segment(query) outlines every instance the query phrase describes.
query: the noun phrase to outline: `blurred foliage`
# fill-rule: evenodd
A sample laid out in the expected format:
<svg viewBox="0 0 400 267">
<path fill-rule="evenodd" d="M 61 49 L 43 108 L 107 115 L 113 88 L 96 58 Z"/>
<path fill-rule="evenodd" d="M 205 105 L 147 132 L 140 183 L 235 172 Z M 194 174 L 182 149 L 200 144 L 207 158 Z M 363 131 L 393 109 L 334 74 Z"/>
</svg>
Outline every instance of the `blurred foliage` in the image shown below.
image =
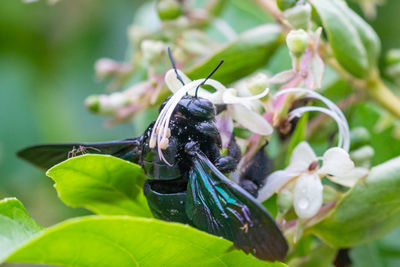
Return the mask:
<svg viewBox="0 0 400 267">
<path fill-rule="evenodd" d="M 102 119 L 88 113 L 83 105 L 83 101 L 87 95 L 103 91 L 104 85 L 95 81 L 93 67 L 94 63 L 99 57 L 106 56 L 123 59 L 127 45 L 126 28 L 131 23 L 133 14 L 140 3 L 136 1 L 125 0 L 117 1 L 63 1 L 53 6 L 43 1 L 26 5 L 20 1 L 5 0 L 0 9 L 0 35 L 3 39 L 0 43 L 0 120 L 2 124 L 0 128 L 0 197 L 15 196 L 25 203 L 28 209 L 41 225 L 50 225 L 72 215 L 82 214 L 83 210 L 75 210 L 68 208 L 57 199 L 51 180 L 45 177 L 45 173 L 16 158 L 15 152 L 23 147 L 37 143 L 76 141 L 96 141 L 126 138 L 142 131 L 141 127 L 136 128 L 130 125 L 107 128 L 102 127 Z"/>
</svg>

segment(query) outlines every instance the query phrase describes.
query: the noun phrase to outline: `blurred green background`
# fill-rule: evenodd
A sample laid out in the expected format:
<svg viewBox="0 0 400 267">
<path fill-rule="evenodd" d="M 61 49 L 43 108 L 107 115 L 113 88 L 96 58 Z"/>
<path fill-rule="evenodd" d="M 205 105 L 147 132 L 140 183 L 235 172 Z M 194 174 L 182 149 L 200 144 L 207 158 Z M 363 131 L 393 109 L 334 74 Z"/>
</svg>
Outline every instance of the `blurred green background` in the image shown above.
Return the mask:
<svg viewBox="0 0 400 267">
<path fill-rule="evenodd" d="M 127 27 L 132 21 L 136 10 L 143 1 L 133 0 L 64 0 L 54 5 L 48 5 L 45 0 L 29 4 L 14 0 L 2 0 L 0 10 L 0 182 L 0 198 L 15 197 L 22 201 L 32 216 L 41 225 L 48 226 L 70 217 L 89 213 L 85 210 L 68 208 L 58 198 L 52 186 L 53 182 L 41 171 L 18 159 L 14 154 L 21 148 L 38 143 L 80 141 L 92 142 L 127 138 L 135 135 L 143 130 L 145 126 L 138 124 L 128 124 L 107 128 L 103 126 L 105 119 L 91 114 L 85 109 L 83 102 L 87 95 L 105 92 L 106 84 L 96 80 L 93 67 L 95 60 L 104 56 L 123 61 L 128 44 L 126 33 Z M 372 244 L 355 249 L 352 256 L 367 260 L 361 266 L 400 266 L 400 230 Z M 379 8 L 377 19 L 370 22 L 382 40 L 384 51 L 393 48 L 400 47 L 400 25 L 399 20 L 400 0 L 387 0 L 385 5 Z M 261 12 L 242 0 L 230 0 L 229 5 L 222 15 L 238 32 L 271 20 Z M 400 144 L 390 145 L 391 128 L 374 137 L 374 147 L 378 156 L 373 163 L 379 163 L 399 154 Z M 372 105 L 361 105 L 359 110 L 365 110 L 349 121 L 351 125 L 367 125 L 372 128 L 378 118 L 373 111 L 376 107 Z M 271 71 L 275 72 L 291 67 L 287 51 L 283 47 L 267 68 Z M 360 13 L 359 7 L 352 2 L 350 6 Z M 247 12 L 249 16 L 242 16 L 242 12 Z"/>
<path fill-rule="evenodd" d="M 35 219 L 42 225 L 51 225 L 73 215 L 78 215 L 84 211 L 67 208 L 57 197 L 51 181 L 43 172 L 20 160 L 15 155 L 16 151 L 28 145 L 50 142 L 85 141 L 97 141 L 127 138 L 133 135 L 134 127 L 130 124 L 107 128 L 103 127 L 104 119 L 91 114 L 84 108 L 83 101 L 87 95 L 104 92 L 105 84 L 96 81 L 93 66 L 97 58 L 106 57 L 123 60 L 127 44 L 126 30 L 140 1 L 123 0 L 109 1 L 73 0 L 61 1 L 55 5 L 49 5 L 44 1 L 28 4 L 13 0 L 7 0 L 1 2 L 0 15 L 0 149 L 0 197 L 16 197 L 22 201 Z"/>
</svg>

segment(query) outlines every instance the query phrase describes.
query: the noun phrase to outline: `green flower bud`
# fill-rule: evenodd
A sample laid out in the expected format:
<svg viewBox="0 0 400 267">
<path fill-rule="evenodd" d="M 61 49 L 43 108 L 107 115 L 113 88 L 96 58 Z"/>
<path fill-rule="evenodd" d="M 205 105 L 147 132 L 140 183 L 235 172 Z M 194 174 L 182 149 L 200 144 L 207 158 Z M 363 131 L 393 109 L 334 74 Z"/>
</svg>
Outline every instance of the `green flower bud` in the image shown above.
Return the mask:
<svg viewBox="0 0 400 267">
<path fill-rule="evenodd" d="M 393 80 L 396 85 L 400 85 L 400 63 L 396 63 L 398 64 L 393 64 L 386 68 L 385 71 L 388 76 Z"/>
<path fill-rule="evenodd" d="M 294 7 L 298 1 L 299 0 L 277 0 L 277 4 L 280 10 L 281 9 L 283 11 L 290 8 Z"/>
<path fill-rule="evenodd" d="M 388 51 L 385 58 L 387 65 L 390 65 L 400 63 L 400 49 L 392 49 Z"/>
<path fill-rule="evenodd" d="M 131 103 L 129 98 L 124 94 L 120 92 L 116 92 L 109 95 L 101 94 L 103 95 L 91 95 L 85 100 L 85 104 L 87 108 L 91 111 L 102 115 L 109 116 L 113 116 L 118 110 L 127 106 Z"/>
<path fill-rule="evenodd" d="M 374 154 L 374 150 L 371 146 L 367 145 L 351 152 L 350 155 L 351 159 L 355 162 L 356 165 L 364 165 L 364 163 L 369 161 L 373 158 Z"/>
<path fill-rule="evenodd" d="M 293 204 L 293 195 L 289 190 L 285 189 L 283 189 L 279 194 L 277 200 L 278 211 L 283 214 L 284 214 L 292 208 Z"/>
<path fill-rule="evenodd" d="M 308 45 L 309 36 L 308 35 L 304 30 L 300 29 L 298 30 L 294 30 L 290 31 L 286 38 L 286 42 L 290 52 L 291 52 L 293 56 L 298 57 L 300 57 L 305 51 Z"/>
<path fill-rule="evenodd" d="M 387 66 L 385 70 L 386 75 L 390 77 L 396 85 L 400 85 L 400 49 L 391 49 L 386 55 L 385 61 L 386 61 Z"/>
<path fill-rule="evenodd" d="M 86 108 L 90 111 L 96 113 L 100 110 L 100 100 L 98 95 L 91 95 L 86 98 L 85 103 Z"/>
<path fill-rule="evenodd" d="M 354 149 L 358 148 L 369 143 L 371 139 L 371 136 L 369 132 L 366 128 L 362 127 L 355 127 L 357 128 L 353 128 L 350 133 L 351 144 L 351 148 Z"/>
<path fill-rule="evenodd" d="M 160 19 L 163 20 L 172 20 L 178 18 L 182 13 L 182 8 L 180 3 L 176 0 L 160 0 L 157 5 L 157 11 Z"/>
<path fill-rule="evenodd" d="M 303 5 L 298 5 L 292 8 L 288 9 L 283 12 L 284 16 L 289 23 L 296 29 L 301 29 L 308 30 L 311 22 L 311 7 L 308 3 Z"/>
<path fill-rule="evenodd" d="M 254 95 L 259 94 L 265 91 L 265 90 L 268 86 L 268 78 L 265 74 L 261 73 L 259 73 L 247 80 L 247 87 L 252 94 Z"/>
</svg>

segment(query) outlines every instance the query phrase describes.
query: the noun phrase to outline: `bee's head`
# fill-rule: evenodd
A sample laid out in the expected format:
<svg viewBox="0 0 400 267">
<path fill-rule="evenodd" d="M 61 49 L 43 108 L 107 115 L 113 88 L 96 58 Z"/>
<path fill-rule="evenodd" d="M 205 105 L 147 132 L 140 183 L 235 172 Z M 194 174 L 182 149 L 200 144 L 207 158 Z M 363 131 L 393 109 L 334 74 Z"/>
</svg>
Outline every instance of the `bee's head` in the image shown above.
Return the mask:
<svg viewBox="0 0 400 267">
<path fill-rule="evenodd" d="M 169 54 L 173 68 L 176 74 L 176 77 L 181 84 L 182 82 L 182 87 L 176 91 L 174 91 L 174 94 L 166 99 L 160 108 L 158 117 L 154 124 L 151 135 L 149 145 L 150 148 L 154 148 L 157 146 L 158 153 L 161 160 L 163 160 L 166 164 L 170 165 L 163 155 L 162 150 L 168 149 L 168 144 L 171 133 L 170 125 L 171 119 L 175 118 L 184 119 L 186 123 L 190 123 L 191 120 L 198 121 L 212 121 L 215 117 L 215 106 L 208 100 L 197 96 L 200 86 L 204 85 L 207 81 L 223 62 L 222 60 L 218 65 L 205 79 L 193 81 L 188 83 L 185 83 L 176 68 L 170 49 L 168 49 Z M 189 93 L 191 90 L 195 90 L 195 96 L 190 96 Z"/>
<path fill-rule="evenodd" d="M 189 120 L 191 119 L 197 121 L 213 120 L 215 117 L 215 105 L 208 100 L 204 98 L 196 97 L 188 95 L 184 95 L 180 100 L 176 106 L 174 111 L 174 115 L 182 116 Z M 161 112 L 167 102 L 168 102 L 170 98 L 169 96 L 161 106 L 159 110 Z"/>
<path fill-rule="evenodd" d="M 188 95 L 182 98 L 179 102 L 176 108 L 175 112 L 179 112 L 184 116 L 189 119 L 198 120 L 213 120 L 215 117 L 215 108 L 213 104 L 208 100 L 203 98 L 190 96 Z"/>
</svg>

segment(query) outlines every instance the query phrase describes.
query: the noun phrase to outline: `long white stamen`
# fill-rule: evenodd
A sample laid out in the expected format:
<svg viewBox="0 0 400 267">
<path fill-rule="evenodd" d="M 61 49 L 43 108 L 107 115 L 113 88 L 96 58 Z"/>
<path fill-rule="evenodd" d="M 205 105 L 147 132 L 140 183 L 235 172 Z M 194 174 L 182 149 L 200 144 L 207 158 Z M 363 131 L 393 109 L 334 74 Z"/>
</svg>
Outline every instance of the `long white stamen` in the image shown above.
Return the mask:
<svg viewBox="0 0 400 267">
<path fill-rule="evenodd" d="M 334 112 L 331 110 L 325 108 L 319 107 L 312 106 L 308 107 L 303 107 L 297 108 L 291 111 L 289 117 L 290 120 L 294 118 L 295 117 L 300 117 L 303 113 L 311 111 L 315 111 L 323 113 L 333 118 L 337 123 L 339 131 L 338 146 L 342 148 L 347 151 L 349 150 L 349 142 L 350 138 L 348 130 L 347 132 L 346 130 L 344 121 Z"/>
<path fill-rule="evenodd" d="M 340 146 L 348 152 L 350 145 L 350 136 L 349 127 L 346 119 L 343 113 L 337 105 L 327 98 L 317 93 L 317 92 L 306 89 L 300 88 L 289 88 L 280 91 L 275 94 L 275 98 L 283 94 L 290 93 L 304 93 L 305 97 L 317 99 L 321 101 L 328 106 L 329 109 L 335 113 L 341 122 L 340 123 L 335 119 L 338 123 L 339 129 L 339 142 Z M 340 132 L 342 132 L 342 135 L 340 135 Z"/>
</svg>

